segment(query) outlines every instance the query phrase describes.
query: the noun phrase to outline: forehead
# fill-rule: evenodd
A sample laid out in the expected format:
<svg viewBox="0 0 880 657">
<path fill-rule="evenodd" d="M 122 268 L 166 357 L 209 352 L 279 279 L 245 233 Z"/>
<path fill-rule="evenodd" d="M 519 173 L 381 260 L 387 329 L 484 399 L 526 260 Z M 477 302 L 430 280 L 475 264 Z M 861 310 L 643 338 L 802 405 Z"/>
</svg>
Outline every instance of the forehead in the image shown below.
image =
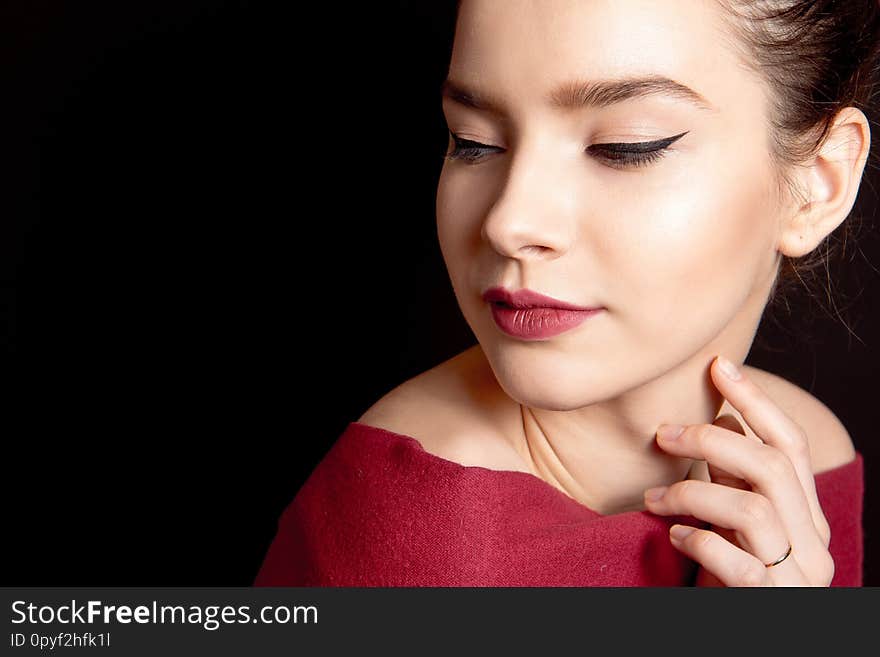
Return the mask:
<svg viewBox="0 0 880 657">
<path fill-rule="evenodd" d="M 448 77 L 516 106 L 533 103 L 547 108 L 551 90 L 571 80 L 628 78 L 639 75 L 668 77 L 698 92 L 716 107 L 757 100 L 757 83 L 744 68 L 738 65 L 733 51 L 723 45 L 730 38 L 715 0 L 503 0 L 462 0 Z"/>
</svg>

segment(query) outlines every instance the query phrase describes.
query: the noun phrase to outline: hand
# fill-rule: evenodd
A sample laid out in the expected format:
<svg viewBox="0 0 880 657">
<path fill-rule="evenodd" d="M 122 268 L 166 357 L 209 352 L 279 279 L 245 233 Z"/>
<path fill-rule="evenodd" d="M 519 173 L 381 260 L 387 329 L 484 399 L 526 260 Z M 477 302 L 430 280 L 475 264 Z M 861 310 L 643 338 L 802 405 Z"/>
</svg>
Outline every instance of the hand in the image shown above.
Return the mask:
<svg viewBox="0 0 880 657">
<path fill-rule="evenodd" d="M 674 524 L 670 529 L 670 540 L 674 546 L 701 565 L 698 580 L 712 577 L 725 586 L 829 586 L 834 575 L 834 562 L 829 550 L 830 528 L 818 502 L 806 433 L 740 370 L 738 381 L 727 377 L 721 368 L 720 357 L 714 360 L 710 369 L 712 380 L 721 393 L 742 416 L 753 434 L 724 427 L 739 423 L 730 416 L 723 416 L 711 424 L 688 425 L 676 439 L 662 438 L 662 424 L 657 439 L 659 447 L 672 455 L 707 461 L 711 482 L 691 479 L 671 484 L 659 501 L 651 501 L 646 490 L 647 510 L 660 515 L 688 515 L 710 522 L 708 530 Z M 680 539 L 675 538 L 678 528 L 693 531 Z M 785 555 L 790 545 L 791 553 L 780 564 L 766 567 Z"/>
</svg>

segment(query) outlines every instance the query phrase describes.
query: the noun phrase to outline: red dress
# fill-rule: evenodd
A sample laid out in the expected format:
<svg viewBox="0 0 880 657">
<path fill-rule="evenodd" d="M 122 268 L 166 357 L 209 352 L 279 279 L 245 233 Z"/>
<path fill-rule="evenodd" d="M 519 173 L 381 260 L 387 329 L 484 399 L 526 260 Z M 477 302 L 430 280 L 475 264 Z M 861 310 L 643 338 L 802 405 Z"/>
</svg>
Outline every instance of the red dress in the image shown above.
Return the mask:
<svg viewBox="0 0 880 657">
<path fill-rule="evenodd" d="M 676 522 L 705 528 L 710 524 L 689 516 L 659 516 L 647 511 L 632 511 L 604 516 L 579 503 L 533 474 L 460 465 L 427 452 L 415 438 L 351 421 L 281 515 L 276 534 L 253 585 L 264 586 L 693 586 L 698 564 L 671 546 L 667 529 Z M 837 566 L 831 586 L 861 586 L 863 553 L 862 512 L 864 483 L 862 455 L 858 452 L 852 462 L 815 476 L 819 501 L 832 530 L 829 549 Z"/>
</svg>

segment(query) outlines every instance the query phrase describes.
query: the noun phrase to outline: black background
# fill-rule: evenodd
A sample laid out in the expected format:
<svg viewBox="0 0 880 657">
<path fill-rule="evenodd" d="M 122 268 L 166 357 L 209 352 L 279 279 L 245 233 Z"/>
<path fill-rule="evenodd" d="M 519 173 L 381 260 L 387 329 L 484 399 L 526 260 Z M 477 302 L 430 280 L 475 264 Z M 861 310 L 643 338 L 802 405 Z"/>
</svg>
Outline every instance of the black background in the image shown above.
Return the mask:
<svg viewBox="0 0 880 657">
<path fill-rule="evenodd" d="M 332 6 L 223 0 L 59 1 L 6 0 L 0 9 L 3 104 L 0 269 L 5 509 L 4 585 L 179 586 L 251 584 L 274 533 L 277 518 L 342 429 L 389 389 L 475 343 L 455 301 L 436 241 L 434 194 L 447 139 L 438 89 L 445 75 L 454 3 L 386 2 Z M 852 305 L 844 316 L 857 336 L 810 304 L 794 305 L 783 330 L 765 321 L 748 362 L 793 380 L 825 402 L 843 421 L 866 460 L 865 585 L 880 584 L 880 517 L 872 404 L 876 398 L 879 246 L 870 222 L 851 261 L 830 275 Z M 876 173 L 870 168 L 855 211 L 874 222 Z"/>
</svg>

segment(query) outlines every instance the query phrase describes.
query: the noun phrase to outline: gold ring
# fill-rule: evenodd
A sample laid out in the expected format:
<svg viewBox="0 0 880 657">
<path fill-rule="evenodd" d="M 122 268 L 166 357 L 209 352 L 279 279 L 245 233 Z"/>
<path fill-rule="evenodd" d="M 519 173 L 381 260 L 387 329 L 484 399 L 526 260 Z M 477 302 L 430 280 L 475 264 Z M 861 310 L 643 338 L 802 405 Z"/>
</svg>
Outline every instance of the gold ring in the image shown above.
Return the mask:
<svg viewBox="0 0 880 657">
<path fill-rule="evenodd" d="M 790 554 L 793 548 L 790 543 L 788 549 L 784 556 L 773 562 L 768 564 L 763 564 L 768 568 L 776 565 L 780 563 L 786 559 Z"/>
</svg>

